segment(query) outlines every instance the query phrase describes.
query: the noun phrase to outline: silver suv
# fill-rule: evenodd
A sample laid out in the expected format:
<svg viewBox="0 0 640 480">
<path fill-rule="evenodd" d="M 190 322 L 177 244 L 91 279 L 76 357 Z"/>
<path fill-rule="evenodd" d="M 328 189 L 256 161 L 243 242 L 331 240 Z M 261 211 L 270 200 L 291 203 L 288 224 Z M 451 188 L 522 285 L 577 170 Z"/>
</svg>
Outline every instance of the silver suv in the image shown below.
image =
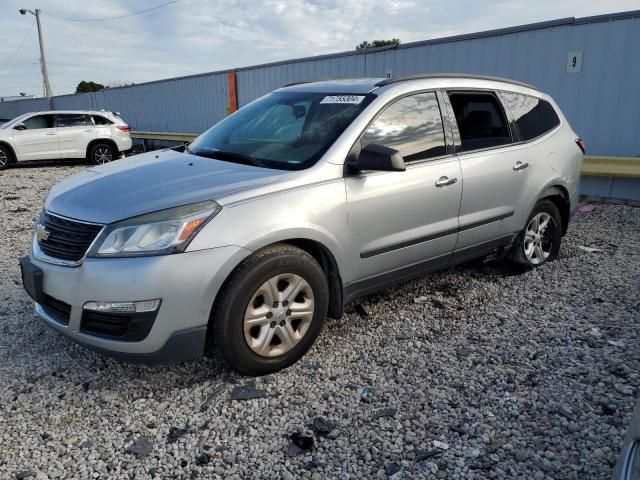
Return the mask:
<svg viewBox="0 0 640 480">
<path fill-rule="evenodd" d="M 584 146 L 550 97 L 531 86 L 503 79 L 456 75 L 430 75 L 412 78 L 338 80 L 292 84 L 256 100 L 200 135 L 182 151 L 168 149 L 85 170 L 52 187 L 36 227 L 31 252 L 21 262 L 24 287 L 36 301 L 35 309 L 48 325 L 85 346 L 126 360 L 152 362 L 180 361 L 201 356 L 210 338 L 232 367 L 252 376 L 277 371 L 297 361 L 313 344 L 326 317 L 339 318 L 346 303 L 387 286 L 477 257 L 503 253 L 525 267 L 537 267 L 555 258 L 578 200 L 578 186 Z"/>
</svg>

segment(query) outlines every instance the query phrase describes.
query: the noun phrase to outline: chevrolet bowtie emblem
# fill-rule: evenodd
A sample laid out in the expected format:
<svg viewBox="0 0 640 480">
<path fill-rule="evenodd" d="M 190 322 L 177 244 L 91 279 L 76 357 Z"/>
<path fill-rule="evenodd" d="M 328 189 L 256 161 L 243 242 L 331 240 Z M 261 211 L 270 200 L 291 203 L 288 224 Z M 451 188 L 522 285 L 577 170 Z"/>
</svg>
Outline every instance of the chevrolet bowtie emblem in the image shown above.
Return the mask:
<svg viewBox="0 0 640 480">
<path fill-rule="evenodd" d="M 50 234 L 50 233 L 43 225 L 39 224 L 38 224 L 36 228 L 36 238 L 40 241 L 45 241 L 49 238 Z"/>
</svg>

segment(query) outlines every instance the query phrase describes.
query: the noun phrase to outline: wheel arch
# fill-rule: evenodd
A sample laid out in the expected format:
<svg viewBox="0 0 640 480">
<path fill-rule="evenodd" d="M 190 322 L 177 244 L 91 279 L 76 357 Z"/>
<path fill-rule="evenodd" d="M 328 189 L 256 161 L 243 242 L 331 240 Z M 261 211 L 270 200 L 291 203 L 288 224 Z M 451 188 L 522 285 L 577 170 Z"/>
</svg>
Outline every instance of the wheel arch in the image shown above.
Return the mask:
<svg viewBox="0 0 640 480">
<path fill-rule="evenodd" d="M 338 265 L 335 258 L 330 249 L 319 241 L 306 238 L 292 238 L 276 243 L 284 243 L 292 245 L 306 252 L 310 255 L 319 263 L 326 275 L 329 289 L 329 298 L 328 317 L 338 319 L 342 316 L 343 310 L 343 293 L 342 282 Z"/>
<path fill-rule="evenodd" d="M 334 254 L 331 250 L 324 242 L 305 236 L 296 236 L 284 237 L 275 239 L 271 237 L 260 242 L 252 242 L 251 246 L 247 247 L 252 253 L 238 261 L 230 270 L 221 286 L 218 290 L 212 304 L 211 313 L 213 313 L 216 304 L 219 298 L 218 295 L 223 288 L 223 284 L 227 283 L 233 274 L 244 260 L 256 252 L 277 244 L 286 244 L 291 245 L 304 251 L 310 255 L 318 262 L 325 273 L 327 279 L 329 290 L 329 300 L 328 317 L 336 319 L 341 318 L 343 311 L 343 284 L 338 263 Z"/>
<path fill-rule="evenodd" d="M 11 158 L 9 164 L 17 162 L 17 156 L 15 151 L 12 145 L 9 143 L 5 141 L 0 141 L 0 145 L 4 147 L 8 148 Z"/>
<path fill-rule="evenodd" d="M 89 157 L 91 148 L 97 144 L 102 143 L 108 144 L 112 146 L 116 152 L 116 154 L 119 154 L 120 152 L 119 148 L 117 144 L 113 139 L 107 138 L 99 138 L 95 139 L 92 139 L 88 144 L 86 150 L 86 158 L 90 161 Z"/>
<path fill-rule="evenodd" d="M 567 232 L 571 209 L 570 198 L 568 190 L 563 185 L 555 184 L 545 188 L 539 197 L 538 201 L 545 199 L 552 201 L 556 206 L 560 212 L 562 224 L 562 232 L 563 236 Z"/>
</svg>

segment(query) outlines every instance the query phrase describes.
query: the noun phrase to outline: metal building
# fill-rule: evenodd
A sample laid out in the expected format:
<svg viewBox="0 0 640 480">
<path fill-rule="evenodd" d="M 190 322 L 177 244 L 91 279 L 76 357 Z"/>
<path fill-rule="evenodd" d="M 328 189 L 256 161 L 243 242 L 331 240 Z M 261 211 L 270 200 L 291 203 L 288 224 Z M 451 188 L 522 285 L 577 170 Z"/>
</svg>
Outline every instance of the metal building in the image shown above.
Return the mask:
<svg viewBox="0 0 640 480">
<path fill-rule="evenodd" d="M 531 83 L 554 97 L 575 129 L 586 141 L 589 155 L 616 157 L 640 157 L 640 10 L 581 18 L 568 18 L 514 27 L 366 50 L 345 52 L 144 83 L 127 87 L 112 88 L 98 92 L 54 97 L 49 106 L 46 99 L 24 100 L 0 103 L 0 118 L 9 118 L 28 111 L 52 109 L 101 109 L 118 111 L 137 131 L 201 133 L 223 117 L 234 100 L 241 106 L 262 95 L 289 82 L 330 77 L 396 77 L 419 73 L 445 72 L 496 75 Z M 608 177 L 583 177 L 583 193 L 598 196 L 640 200 L 640 184 L 637 178 Z"/>
</svg>

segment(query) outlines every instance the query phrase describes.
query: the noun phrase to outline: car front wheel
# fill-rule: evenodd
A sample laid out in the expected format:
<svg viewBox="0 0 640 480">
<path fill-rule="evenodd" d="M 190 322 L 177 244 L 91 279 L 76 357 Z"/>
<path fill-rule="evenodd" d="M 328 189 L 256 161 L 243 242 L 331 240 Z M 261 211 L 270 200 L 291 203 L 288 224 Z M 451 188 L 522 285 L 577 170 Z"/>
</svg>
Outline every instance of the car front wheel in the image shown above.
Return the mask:
<svg viewBox="0 0 640 480">
<path fill-rule="evenodd" d="M 0 145 L 0 170 L 7 168 L 10 164 L 12 160 L 12 155 L 10 151 L 6 146 Z"/>
<path fill-rule="evenodd" d="M 510 256 L 513 261 L 523 266 L 531 268 L 538 267 L 549 261 L 553 260 L 558 256 L 562 235 L 562 227 L 560 214 L 555 204 L 546 198 L 537 203 L 527 220 L 524 230 L 520 232 L 512 248 Z"/>
<path fill-rule="evenodd" d="M 306 353 L 320 333 L 328 307 L 328 291 L 327 280 L 321 267 L 311 255 L 291 245 L 279 244 L 264 249 L 245 260 L 232 274 L 219 293 L 214 310 L 211 334 L 216 346 L 230 366 L 242 373 L 249 375 L 263 375 L 278 371 L 294 363 Z"/>
</svg>

